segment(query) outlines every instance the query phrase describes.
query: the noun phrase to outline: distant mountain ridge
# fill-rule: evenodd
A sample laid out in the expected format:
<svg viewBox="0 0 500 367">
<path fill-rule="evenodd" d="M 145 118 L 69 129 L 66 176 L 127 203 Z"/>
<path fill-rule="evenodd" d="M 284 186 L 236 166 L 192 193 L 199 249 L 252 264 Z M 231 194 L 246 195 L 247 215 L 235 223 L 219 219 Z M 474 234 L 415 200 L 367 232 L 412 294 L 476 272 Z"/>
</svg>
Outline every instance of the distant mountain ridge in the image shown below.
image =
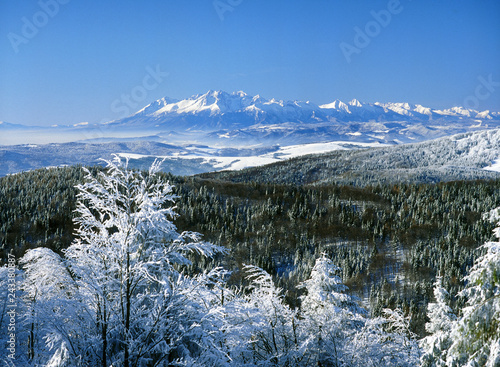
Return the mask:
<svg viewBox="0 0 500 367">
<path fill-rule="evenodd" d="M 203 94 L 198 94 L 183 100 L 163 98 L 150 104 L 131 116 L 110 122 L 105 126 L 110 130 L 133 131 L 144 129 L 150 133 L 162 136 L 162 132 L 197 135 L 198 141 L 206 144 L 229 145 L 289 145 L 337 141 L 348 141 L 367 143 L 397 144 L 423 141 L 456 134 L 500 127 L 500 112 L 478 111 L 461 107 L 440 110 L 407 103 L 364 103 L 354 99 L 347 103 L 337 100 L 327 104 L 319 105 L 309 101 L 285 101 L 248 95 L 242 91 L 230 93 L 211 90 Z"/>
<path fill-rule="evenodd" d="M 125 126 L 141 122 L 145 125 L 150 124 L 160 126 L 183 117 L 188 124 L 187 128 L 206 130 L 224 128 L 234 129 L 259 124 L 273 124 L 290 122 L 311 123 L 342 121 L 346 122 L 361 121 L 424 121 L 439 120 L 444 122 L 470 119 L 483 120 L 500 120 L 500 112 L 480 111 L 458 107 L 441 110 L 433 109 L 416 104 L 402 103 L 363 103 L 355 99 L 346 104 L 338 99 L 328 104 L 317 105 L 309 101 L 287 101 L 272 99 L 265 99 L 259 95 L 251 96 L 241 91 L 231 93 L 210 90 L 203 94 L 198 94 L 183 100 L 177 100 L 166 98 L 160 99 L 148 105 L 136 113 L 126 118 L 110 122 L 110 124 Z M 176 127 L 168 124 L 169 129 Z M 200 122 L 194 117 L 199 117 Z"/>
<path fill-rule="evenodd" d="M 100 124 L 81 123 L 68 126 L 32 127 L 4 123 L 0 124 L 0 145 L 55 143 L 82 141 L 87 142 L 98 142 L 149 137 L 156 141 L 177 144 L 192 143 L 239 147 L 243 145 L 290 145 L 338 141 L 349 141 L 363 143 L 397 144 L 422 141 L 463 133 L 500 127 L 500 112 L 480 111 L 458 107 L 440 110 L 409 103 L 364 103 L 354 99 L 347 103 L 338 100 L 321 105 L 308 101 L 287 101 L 265 98 L 259 95 L 252 96 L 240 91 L 231 93 L 211 90 L 180 100 L 164 97 L 149 104 L 130 116 Z"/>
</svg>

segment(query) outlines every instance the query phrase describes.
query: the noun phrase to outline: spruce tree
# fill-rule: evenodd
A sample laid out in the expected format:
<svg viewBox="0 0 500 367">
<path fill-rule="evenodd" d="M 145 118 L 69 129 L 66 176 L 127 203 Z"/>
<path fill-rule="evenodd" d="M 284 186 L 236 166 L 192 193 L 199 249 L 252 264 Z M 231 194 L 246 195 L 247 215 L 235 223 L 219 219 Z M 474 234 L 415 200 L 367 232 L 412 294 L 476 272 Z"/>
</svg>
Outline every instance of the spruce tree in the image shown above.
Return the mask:
<svg viewBox="0 0 500 367">
<path fill-rule="evenodd" d="M 469 273 L 465 278 L 467 284 L 465 289 L 460 294 L 468 300 L 462 312 L 462 316 L 454 323 L 451 334 L 453 341 L 447 355 L 447 364 L 452 365 L 482 366 L 495 367 L 500 365 L 500 207 L 489 213 L 490 219 L 498 223 L 499 227 L 493 231 L 499 241 L 486 243 L 481 247 L 485 253 L 477 259 Z"/>
</svg>

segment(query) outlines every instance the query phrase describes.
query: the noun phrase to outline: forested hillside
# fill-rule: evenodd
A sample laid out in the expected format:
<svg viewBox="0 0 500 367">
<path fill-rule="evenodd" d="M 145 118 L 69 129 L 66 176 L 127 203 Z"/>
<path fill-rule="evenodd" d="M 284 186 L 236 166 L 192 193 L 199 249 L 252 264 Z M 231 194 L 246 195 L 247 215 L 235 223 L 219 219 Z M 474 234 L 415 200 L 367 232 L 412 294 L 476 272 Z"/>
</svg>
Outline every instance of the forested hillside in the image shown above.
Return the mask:
<svg viewBox="0 0 500 367">
<path fill-rule="evenodd" d="M 174 192 L 179 196 L 176 202 L 179 216 L 174 222 L 179 229 L 196 231 L 204 234 L 204 239 L 231 249 L 230 254 L 217 261 L 234 271 L 231 282 L 241 285 L 243 264 L 254 264 L 269 272 L 278 286 L 285 289 L 287 302 L 294 308 L 302 291 L 295 286 L 307 278 L 317 258 L 324 252 L 341 268 L 343 281 L 369 306 L 372 313 L 377 314 L 385 307 L 401 307 L 411 318 L 412 329 L 423 337 L 426 305 L 433 299 L 432 288 L 436 275 L 442 274 L 444 287 L 451 293 L 453 307 L 462 307 L 461 300 L 455 297 L 463 287 L 462 279 L 479 253 L 477 247 L 492 237 L 493 224 L 481 218 L 484 213 L 500 205 L 500 180 L 484 181 L 462 181 L 433 184 L 402 184 L 355 187 L 331 184 L 319 186 L 278 185 L 257 183 L 235 183 L 191 177 L 183 178 L 161 173 L 161 177 L 175 185 Z M 30 248 L 45 246 L 59 253 L 71 244 L 74 232 L 75 186 L 83 180 L 81 167 L 45 169 L 0 178 L 0 201 L 2 260 L 11 248 L 19 258 Z M 191 271 L 213 265 L 213 260 L 198 259 Z"/>
<path fill-rule="evenodd" d="M 304 156 L 268 165 L 237 171 L 227 171 L 201 174 L 202 177 L 241 182 L 255 182 L 281 184 L 294 184 L 298 185 L 313 184 L 318 185 L 336 183 L 359 186 L 389 184 L 397 182 L 420 183 L 430 183 L 450 181 L 500 178 L 500 172 L 484 170 L 499 159 L 500 129 L 486 131 L 456 135 L 419 143 L 399 145 L 381 148 L 334 151 L 329 153 Z"/>
</svg>

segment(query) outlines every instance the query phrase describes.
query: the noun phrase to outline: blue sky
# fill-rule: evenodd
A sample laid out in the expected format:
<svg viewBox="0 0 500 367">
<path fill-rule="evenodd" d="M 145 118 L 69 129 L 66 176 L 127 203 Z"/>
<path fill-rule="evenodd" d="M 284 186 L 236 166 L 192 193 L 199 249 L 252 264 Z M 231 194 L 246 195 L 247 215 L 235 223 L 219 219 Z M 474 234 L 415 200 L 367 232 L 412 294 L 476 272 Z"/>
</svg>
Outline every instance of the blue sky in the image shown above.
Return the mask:
<svg viewBox="0 0 500 367">
<path fill-rule="evenodd" d="M 25 1 L 0 0 L 0 120 L 30 125 L 71 124 L 87 121 L 93 123 L 120 117 L 126 112 L 132 113 L 149 103 L 164 96 L 181 99 L 212 89 L 231 92 L 239 90 L 269 98 L 309 100 L 319 104 L 330 102 L 337 98 L 348 101 L 354 98 L 367 102 L 410 102 L 436 108 L 445 108 L 467 104 L 480 110 L 500 110 L 500 2 L 496 0 L 392 0 L 388 1 L 314 0 L 177 0 L 108 0 L 104 1 L 58 0 Z"/>
</svg>

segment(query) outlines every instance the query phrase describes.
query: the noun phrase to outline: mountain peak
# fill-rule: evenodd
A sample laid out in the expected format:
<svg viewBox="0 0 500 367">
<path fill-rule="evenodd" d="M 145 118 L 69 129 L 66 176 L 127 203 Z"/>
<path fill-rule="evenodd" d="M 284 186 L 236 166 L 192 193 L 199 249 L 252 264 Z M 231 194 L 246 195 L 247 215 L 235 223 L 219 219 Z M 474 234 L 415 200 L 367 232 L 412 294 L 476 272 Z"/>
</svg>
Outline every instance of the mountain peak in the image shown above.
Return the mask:
<svg viewBox="0 0 500 367">
<path fill-rule="evenodd" d="M 199 97 L 210 97 L 217 98 L 221 97 L 226 96 L 229 94 L 221 90 L 209 90 L 204 94 Z"/>
<path fill-rule="evenodd" d="M 347 104 L 346 104 L 338 99 L 337 99 L 332 102 L 328 104 L 326 104 L 319 106 L 320 108 L 325 109 L 332 109 L 341 111 L 345 112 L 350 113 L 350 111 Z"/>
<path fill-rule="evenodd" d="M 354 98 L 355 99 L 352 99 L 349 103 L 349 105 L 357 107 L 362 107 L 362 105 L 358 100 Z"/>
<path fill-rule="evenodd" d="M 167 97 L 163 97 L 149 104 L 137 112 L 136 114 L 142 114 L 146 115 L 151 114 L 157 112 L 157 111 L 165 108 L 170 105 L 177 103 L 179 100 Z"/>
<path fill-rule="evenodd" d="M 233 92 L 231 95 L 240 97 L 241 98 L 247 97 L 248 96 L 245 92 L 240 90 L 240 91 Z"/>
</svg>

